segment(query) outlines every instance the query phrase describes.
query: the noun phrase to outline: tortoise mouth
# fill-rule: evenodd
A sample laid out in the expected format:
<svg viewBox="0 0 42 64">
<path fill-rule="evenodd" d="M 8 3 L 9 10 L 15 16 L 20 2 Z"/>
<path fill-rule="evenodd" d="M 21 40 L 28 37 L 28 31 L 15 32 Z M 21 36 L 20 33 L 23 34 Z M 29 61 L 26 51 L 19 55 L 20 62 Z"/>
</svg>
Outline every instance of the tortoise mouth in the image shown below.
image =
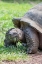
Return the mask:
<svg viewBox="0 0 42 64">
<path fill-rule="evenodd" d="M 19 39 L 15 37 L 14 40 L 13 38 L 14 43 L 19 41 Z"/>
<path fill-rule="evenodd" d="M 17 38 L 14 38 L 14 42 L 18 41 L 17 40 Z"/>
</svg>

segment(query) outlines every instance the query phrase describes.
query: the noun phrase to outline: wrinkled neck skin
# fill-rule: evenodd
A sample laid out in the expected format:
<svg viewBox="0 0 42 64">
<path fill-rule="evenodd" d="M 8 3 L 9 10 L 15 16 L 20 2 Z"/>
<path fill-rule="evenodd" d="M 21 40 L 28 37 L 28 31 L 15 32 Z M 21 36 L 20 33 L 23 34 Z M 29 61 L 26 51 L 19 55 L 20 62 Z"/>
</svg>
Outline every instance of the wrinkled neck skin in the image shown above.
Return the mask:
<svg viewBox="0 0 42 64">
<path fill-rule="evenodd" d="M 21 21 L 21 30 L 23 30 L 24 31 L 27 27 L 28 29 L 29 24 L 28 26 L 28 23 Z"/>
<path fill-rule="evenodd" d="M 23 32 L 20 28 L 21 32 L 19 34 L 19 39 L 22 43 L 24 40 L 24 30 Z"/>
<path fill-rule="evenodd" d="M 31 27 L 27 24 L 29 23 L 21 22 L 21 28 L 20 29 L 24 32 L 24 36 L 23 41 L 24 43 L 28 43 L 26 41 L 26 35 L 25 37 L 26 29 L 30 28 Z"/>
</svg>

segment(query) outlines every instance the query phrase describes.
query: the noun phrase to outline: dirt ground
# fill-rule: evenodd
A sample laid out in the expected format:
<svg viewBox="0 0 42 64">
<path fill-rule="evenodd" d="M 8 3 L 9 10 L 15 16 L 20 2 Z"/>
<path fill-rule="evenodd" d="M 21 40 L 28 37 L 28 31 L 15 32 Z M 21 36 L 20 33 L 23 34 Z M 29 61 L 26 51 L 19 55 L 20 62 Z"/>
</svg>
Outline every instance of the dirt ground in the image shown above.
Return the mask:
<svg viewBox="0 0 42 64">
<path fill-rule="evenodd" d="M 35 54 L 29 54 L 29 58 L 30 56 L 29 60 L 27 59 L 28 60 L 24 60 L 14 61 L 4 61 L 0 62 L 0 64 L 42 64 L 42 52 L 38 52 Z"/>
</svg>

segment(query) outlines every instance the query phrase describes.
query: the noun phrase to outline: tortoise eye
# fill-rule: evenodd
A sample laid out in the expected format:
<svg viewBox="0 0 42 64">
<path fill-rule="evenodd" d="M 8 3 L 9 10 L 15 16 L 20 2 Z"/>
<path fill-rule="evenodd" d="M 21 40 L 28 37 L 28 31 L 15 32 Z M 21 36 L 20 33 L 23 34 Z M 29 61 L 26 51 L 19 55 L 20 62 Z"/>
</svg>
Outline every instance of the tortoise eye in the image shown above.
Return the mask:
<svg viewBox="0 0 42 64">
<path fill-rule="evenodd" d="M 13 33 L 15 35 L 18 33 Z"/>
<path fill-rule="evenodd" d="M 17 33 L 13 33 L 13 36 L 16 37 L 19 35 Z"/>
</svg>

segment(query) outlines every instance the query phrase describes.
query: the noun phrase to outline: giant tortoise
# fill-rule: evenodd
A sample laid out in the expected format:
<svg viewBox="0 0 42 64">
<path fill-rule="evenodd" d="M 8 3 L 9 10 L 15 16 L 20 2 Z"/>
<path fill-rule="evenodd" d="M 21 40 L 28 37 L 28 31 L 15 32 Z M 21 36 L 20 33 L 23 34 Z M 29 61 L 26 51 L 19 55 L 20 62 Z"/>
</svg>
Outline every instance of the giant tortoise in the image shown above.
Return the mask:
<svg viewBox="0 0 42 64">
<path fill-rule="evenodd" d="M 12 20 L 15 26 L 21 30 L 23 31 L 25 36 L 24 35 L 25 39 L 23 40 L 27 39 L 25 40 L 27 41 L 23 42 L 27 44 L 27 53 L 36 53 L 38 49 L 38 48 L 42 50 L 42 3 L 41 3 L 37 5 L 31 9 L 21 18 L 13 18 L 13 20 Z"/>
</svg>

